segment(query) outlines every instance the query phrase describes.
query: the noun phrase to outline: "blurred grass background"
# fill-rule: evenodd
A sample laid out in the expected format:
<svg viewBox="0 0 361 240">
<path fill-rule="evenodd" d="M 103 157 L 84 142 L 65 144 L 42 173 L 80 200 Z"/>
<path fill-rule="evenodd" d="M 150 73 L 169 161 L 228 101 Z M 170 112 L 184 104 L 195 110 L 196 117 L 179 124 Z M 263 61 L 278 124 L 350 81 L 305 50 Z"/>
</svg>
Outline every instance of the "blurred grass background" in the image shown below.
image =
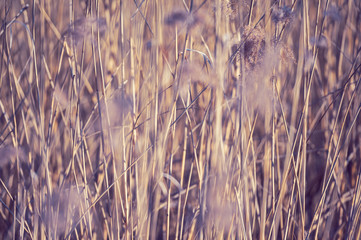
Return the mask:
<svg viewBox="0 0 361 240">
<path fill-rule="evenodd" d="M 148 0 L 120 1 L 74 0 L 1 0 L 0 5 L 0 202 L 0 239 L 361 239 L 361 211 L 360 160 L 361 128 L 359 115 L 361 108 L 360 86 L 361 69 L 361 2 L 352 0 L 266 0 L 186 0 L 182 1 Z"/>
</svg>

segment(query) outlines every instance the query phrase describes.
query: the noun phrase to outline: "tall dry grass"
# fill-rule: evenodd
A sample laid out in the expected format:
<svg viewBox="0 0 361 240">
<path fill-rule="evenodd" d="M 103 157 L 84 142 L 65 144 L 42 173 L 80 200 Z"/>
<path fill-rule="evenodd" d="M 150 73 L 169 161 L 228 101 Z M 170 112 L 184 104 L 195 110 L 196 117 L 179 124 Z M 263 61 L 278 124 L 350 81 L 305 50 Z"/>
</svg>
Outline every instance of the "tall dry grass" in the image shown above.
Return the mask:
<svg viewBox="0 0 361 240">
<path fill-rule="evenodd" d="M 361 2 L 350 0 L 315 0 L 282 1 L 228 0 L 146 1 L 1 0 L 0 5 L 1 28 L 0 33 L 0 231 L 1 239 L 361 239 L 361 128 L 359 115 L 361 108 L 360 78 L 361 74 Z"/>
</svg>

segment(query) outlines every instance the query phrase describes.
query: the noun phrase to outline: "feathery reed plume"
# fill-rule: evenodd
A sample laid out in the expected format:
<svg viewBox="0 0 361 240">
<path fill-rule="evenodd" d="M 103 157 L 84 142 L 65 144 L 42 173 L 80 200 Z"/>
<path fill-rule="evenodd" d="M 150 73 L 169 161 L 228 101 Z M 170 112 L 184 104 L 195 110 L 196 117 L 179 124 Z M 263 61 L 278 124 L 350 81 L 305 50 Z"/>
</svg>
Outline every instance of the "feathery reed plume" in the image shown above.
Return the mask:
<svg viewBox="0 0 361 240">
<path fill-rule="evenodd" d="M 199 10 L 195 12 L 188 12 L 184 10 L 177 9 L 173 11 L 167 16 L 166 16 L 164 20 L 165 24 L 171 27 L 178 26 L 182 27 L 186 27 L 190 30 L 193 30 L 200 26 L 206 27 L 211 21 L 209 14 L 205 11 L 201 10 Z"/>
<path fill-rule="evenodd" d="M 310 38 L 310 42 L 311 44 L 320 48 L 327 48 L 328 46 L 327 40 L 324 35 L 323 37 L 321 34 L 321 36 L 317 38 L 313 37 Z"/>
<path fill-rule="evenodd" d="M 88 18 L 79 18 L 69 25 L 64 35 L 67 37 L 72 37 L 75 42 L 78 43 L 84 39 L 90 39 L 90 37 L 92 30 L 93 30 L 95 34 L 98 30 L 101 36 L 102 35 L 103 35 L 107 29 L 107 26 L 105 18 L 86 17 Z"/>
<path fill-rule="evenodd" d="M 292 19 L 294 15 L 291 8 L 287 6 L 281 7 L 277 7 L 279 6 L 275 5 L 272 10 L 272 14 L 271 15 L 272 21 L 276 24 L 282 23 L 283 24 L 288 24 Z"/>
<path fill-rule="evenodd" d="M 265 47 L 265 35 L 264 30 L 263 30 L 258 26 L 255 28 L 249 27 L 251 26 L 246 26 L 242 34 L 242 38 L 244 42 L 243 53 L 245 61 L 246 67 L 246 69 L 251 70 L 258 64 L 262 61 L 264 55 Z M 239 54 L 241 54 L 241 51 L 239 51 Z"/>
<path fill-rule="evenodd" d="M 328 8 L 324 13 L 324 15 L 331 19 L 334 22 L 338 22 L 342 19 L 341 10 L 339 7 L 334 4 L 331 4 Z"/>
<path fill-rule="evenodd" d="M 25 160 L 26 158 L 24 151 L 21 149 L 17 149 L 14 147 L 10 145 L 5 145 L 7 146 L 1 146 L 0 149 L 0 167 L 4 167 L 5 165 L 9 163 L 18 156 L 20 160 Z"/>
</svg>

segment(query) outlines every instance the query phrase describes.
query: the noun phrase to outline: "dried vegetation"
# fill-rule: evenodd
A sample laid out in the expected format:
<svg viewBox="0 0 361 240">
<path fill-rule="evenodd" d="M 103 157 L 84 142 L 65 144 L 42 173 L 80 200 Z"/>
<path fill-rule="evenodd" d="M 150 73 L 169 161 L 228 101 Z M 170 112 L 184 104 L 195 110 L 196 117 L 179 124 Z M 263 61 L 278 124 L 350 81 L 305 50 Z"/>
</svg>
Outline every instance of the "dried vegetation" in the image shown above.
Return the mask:
<svg viewBox="0 0 361 240">
<path fill-rule="evenodd" d="M 361 2 L 350 0 L 266 0 L 227 0 L 145 1 L 1 0 L 0 5 L 0 239 L 361 239 L 361 127 L 360 123 L 361 97 Z"/>
</svg>

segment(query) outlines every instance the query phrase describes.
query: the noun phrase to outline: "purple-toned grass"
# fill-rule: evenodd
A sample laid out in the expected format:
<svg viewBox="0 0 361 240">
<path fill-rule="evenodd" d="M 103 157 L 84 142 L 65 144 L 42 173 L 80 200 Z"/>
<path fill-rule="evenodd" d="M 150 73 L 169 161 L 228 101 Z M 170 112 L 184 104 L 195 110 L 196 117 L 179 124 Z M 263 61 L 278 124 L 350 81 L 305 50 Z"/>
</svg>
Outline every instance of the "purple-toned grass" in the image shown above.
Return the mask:
<svg viewBox="0 0 361 240">
<path fill-rule="evenodd" d="M 360 81 L 361 77 L 361 4 L 357 1 L 316 0 L 293 1 L 220 0 L 156 1 L 52 1 L 2 0 L 0 7 L 0 239 L 360 239 L 361 169 Z"/>
</svg>

